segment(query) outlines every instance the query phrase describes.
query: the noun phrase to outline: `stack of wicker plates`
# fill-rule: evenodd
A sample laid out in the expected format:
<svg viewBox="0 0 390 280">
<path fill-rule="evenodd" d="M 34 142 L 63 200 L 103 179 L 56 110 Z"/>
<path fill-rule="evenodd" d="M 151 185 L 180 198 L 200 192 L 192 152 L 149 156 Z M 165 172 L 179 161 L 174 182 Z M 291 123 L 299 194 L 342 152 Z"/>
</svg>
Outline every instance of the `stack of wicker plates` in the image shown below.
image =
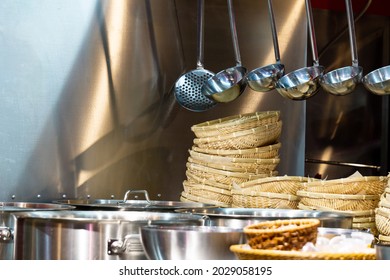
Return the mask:
<svg viewBox="0 0 390 280">
<path fill-rule="evenodd" d="M 329 211 L 338 211 L 353 214 L 354 216 L 352 228 L 364 230 L 371 230 L 373 234 L 377 234 L 375 219 L 375 209 L 377 208 L 381 195 L 386 187 L 388 178 L 381 176 L 361 176 L 331 180 L 322 180 L 307 182 L 304 189 L 297 192 L 297 194 L 300 198 L 298 209 Z"/>
<path fill-rule="evenodd" d="M 385 190 L 380 199 L 377 210 L 376 208 L 375 211 L 375 221 L 378 232 L 378 238 L 381 243 L 390 244 L 390 184 Z"/>
<path fill-rule="evenodd" d="M 275 176 L 257 179 L 242 183 L 232 190 L 232 196 L 233 198 L 232 207 L 249 208 L 266 208 L 289 209 L 297 209 L 299 198 L 297 195 L 297 191 L 302 189 L 305 183 L 307 183 L 310 179 L 306 177 L 290 176 L 284 175 L 286 176 Z"/>
<path fill-rule="evenodd" d="M 190 128 L 195 133 L 194 145 L 189 151 L 186 174 L 186 179 L 183 183 L 183 189 L 181 196 L 181 201 L 193 201 L 214 204 L 221 207 L 230 207 L 232 203 L 232 196 L 231 191 L 234 183 L 240 184 L 248 181 L 278 175 L 276 168 L 280 162 L 279 151 L 281 144 L 279 140 L 282 124 L 279 111 L 265 111 L 226 117 L 194 125 Z"/>
</svg>

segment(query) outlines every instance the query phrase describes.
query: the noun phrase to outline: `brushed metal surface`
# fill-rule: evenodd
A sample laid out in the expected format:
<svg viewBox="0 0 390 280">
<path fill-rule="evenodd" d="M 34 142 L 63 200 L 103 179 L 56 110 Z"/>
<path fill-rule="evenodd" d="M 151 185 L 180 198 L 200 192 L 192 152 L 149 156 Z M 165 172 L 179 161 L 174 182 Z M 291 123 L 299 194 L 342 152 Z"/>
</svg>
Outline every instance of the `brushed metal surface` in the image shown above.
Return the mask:
<svg viewBox="0 0 390 280">
<path fill-rule="evenodd" d="M 280 174 L 304 175 L 305 127 L 305 103 L 286 100 L 273 90 L 265 94 L 247 90 L 234 103 L 222 104 L 204 113 L 195 113 L 181 108 L 176 102 L 171 90 L 175 80 L 184 72 L 192 68 L 196 60 L 196 1 L 180 0 L 151 1 L 147 0 L 91 0 L 87 1 L 67 0 L 2 0 L 0 12 L 0 59 L 2 63 L 0 79 L 0 198 L 4 201 L 47 201 L 72 198 L 120 198 L 127 189 L 148 189 L 152 199 L 177 200 L 182 189 L 182 182 L 185 178 L 185 164 L 194 136 L 189 128 L 193 124 L 234 114 L 265 110 L 280 110 L 284 126 L 282 134 L 281 162 L 278 168 Z M 234 2 L 242 62 L 249 70 L 275 61 L 266 1 L 239 0 Z M 306 65 L 306 26 L 304 14 L 304 0 L 275 0 L 273 4 L 279 35 L 280 53 L 288 72 Z M 205 64 L 215 72 L 232 66 L 233 51 L 229 29 L 226 0 L 205 1 Z"/>
</svg>

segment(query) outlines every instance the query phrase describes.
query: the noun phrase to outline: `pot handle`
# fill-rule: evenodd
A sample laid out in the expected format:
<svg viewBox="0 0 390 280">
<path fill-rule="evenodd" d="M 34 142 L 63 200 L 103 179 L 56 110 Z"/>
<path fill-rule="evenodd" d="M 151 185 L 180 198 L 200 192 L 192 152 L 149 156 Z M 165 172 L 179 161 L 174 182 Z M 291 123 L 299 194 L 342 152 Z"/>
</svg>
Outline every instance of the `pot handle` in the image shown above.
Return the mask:
<svg viewBox="0 0 390 280">
<path fill-rule="evenodd" d="M 108 240 L 107 249 L 107 254 L 110 255 L 119 255 L 129 253 L 135 251 L 143 251 L 143 248 L 139 234 L 128 234 L 130 235 L 126 235 L 123 239 L 110 239 Z"/>
<path fill-rule="evenodd" d="M 0 240 L 3 241 L 11 241 L 13 238 L 13 230 L 8 227 L 0 227 Z"/>
<path fill-rule="evenodd" d="M 149 195 L 147 191 L 145 190 L 128 190 L 125 194 L 124 196 L 123 203 L 127 203 L 126 202 L 128 199 L 128 195 L 131 193 L 143 193 L 148 204 L 151 204 L 151 200 L 149 199 Z"/>
</svg>

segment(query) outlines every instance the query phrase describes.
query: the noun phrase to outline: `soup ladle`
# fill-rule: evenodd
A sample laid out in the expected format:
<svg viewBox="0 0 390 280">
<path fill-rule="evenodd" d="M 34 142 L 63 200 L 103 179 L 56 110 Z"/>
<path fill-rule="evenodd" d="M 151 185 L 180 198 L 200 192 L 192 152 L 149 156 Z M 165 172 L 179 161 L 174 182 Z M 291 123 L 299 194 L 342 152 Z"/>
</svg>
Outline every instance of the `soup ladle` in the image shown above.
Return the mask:
<svg viewBox="0 0 390 280">
<path fill-rule="evenodd" d="M 246 83 L 244 79 L 247 69 L 241 65 L 241 60 L 238 43 L 232 0 L 227 0 L 230 26 L 233 44 L 234 51 L 236 62 L 236 66 L 227 69 L 219 72 L 207 80 L 204 84 L 202 88 L 202 93 L 207 97 L 216 102 L 223 103 L 231 102 L 237 98 L 242 94 L 246 87 Z"/>
<path fill-rule="evenodd" d="M 245 78 L 248 85 L 251 89 L 260 92 L 266 92 L 271 90 L 275 88 L 275 84 L 278 79 L 284 75 L 285 71 L 285 67 L 280 61 L 280 56 L 279 47 L 276 28 L 273 10 L 272 4 L 272 0 L 268 0 L 268 11 L 270 19 L 271 29 L 272 33 L 275 58 L 276 63 L 261 67 L 257 68 L 248 73 Z"/>
<path fill-rule="evenodd" d="M 289 73 L 281 77 L 276 83 L 275 87 L 278 92 L 284 97 L 293 100 L 304 100 L 309 98 L 315 95 L 318 91 L 320 87 L 319 80 L 322 75 L 324 71 L 324 67 L 319 64 L 318 54 L 317 50 L 313 18 L 311 5 L 310 0 L 305 0 L 306 8 L 306 12 L 307 16 L 309 33 L 313 59 L 313 66 L 309 67 L 304 67 Z"/>
<path fill-rule="evenodd" d="M 341 96 L 346 95 L 352 92 L 355 88 L 357 84 L 361 82 L 363 69 L 358 64 L 358 57 L 357 52 L 355 32 L 353 14 L 351 0 L 345 0 L 348 22 L 349 38 L 351 47 L 352 59 L 352 66 L 348 66 L 331 71 L 323 75 L 320 80 L 320 84 L 325 91 L 334 95 Z"/>
<path fill-rule="evenodd" d="M 390 94 L 390 65 L 388 65 L 375 70 L 371 72 L 364 76 L 363 80 L 363 84 L 367 90 L 377 95 L 385 95 Z"/>
</svg>

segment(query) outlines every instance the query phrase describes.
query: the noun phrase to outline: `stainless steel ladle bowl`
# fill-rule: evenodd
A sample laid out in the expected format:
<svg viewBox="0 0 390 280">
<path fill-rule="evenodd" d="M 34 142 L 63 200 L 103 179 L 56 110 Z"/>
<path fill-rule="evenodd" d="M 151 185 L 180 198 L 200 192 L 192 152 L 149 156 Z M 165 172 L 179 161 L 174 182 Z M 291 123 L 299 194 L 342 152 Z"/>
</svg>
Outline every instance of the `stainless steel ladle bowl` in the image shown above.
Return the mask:
<svg viewBox="0 0 390 280">
<path fill-rule="evenodd" d="M 366 89 L 373 93 L 377 95 L 385 95 L 390 94 L 390 65 L 380 68 L 375 70 L 369 73 L 365 76 L 364 77 L 362 81 Z"/>
<path fill-rule="evenodd" d="M 236 66 L 227 69 L 217 73 L 217 74 L 207 80 L 204 84 L 202 88 L 202 93 L 207 97 L 217 102 L 224 103 L 230 102 L 236 99 L 242 94 L 246 87 L 246 83 L 244 79 L 247 71 L 247 69 L 241 65 L 241 61 L 236 30 L 234 13 L 232 4 L 232 0 L 227 0 L 229 16 L 230 26 L 234 50 L 236 62 Z"/>
<path fill-rule="evenodd" d="M 354 23 L 352 6 L 351 4 L 351 0 L 345 0 L 348 22 L 349 36 L 351 48 L 352 60 L 352 66 L 343 67 L 329 72 L 323 75 L 320 80 L 320 83 L 323 89 L 329 93 L 340 96 L 346 95 L 352 92 L 359 83 L 361 82 L 363 69 L 358 64 L 358 60 L 356 42 Z"/>
<path fill-rule="evenodd" d="M 313 96 L 317 93 L 320 87 L 319 84 L 319 80 L 322 75 L 324 71 L 324 67 L 319 65 L 318 55 L 315 36 L 314 24 L 311 5 L 310 0 L 305 0 L 306 8 L 306 12 L 307 16 L 310 39 L 312 51 L 313 61 L 313 66 L 309 67 L 305 67 L 294 71 L 281 77 L 276 83 L 275 88 L 282 96 L 292 100 L 304 100 Z"/>
<path fill-rule="evenodd" d="M 273 43 L 276 63 L 261 67 L 257 68 L 248 73 L 246 77 L 246 81 L 248 85 L 252 90 L 260 92 L 266 92 L 271 90 L 275 88 L 275 84 L 277 80 L 285 74 L 285 69 L 284 65 L 280 62 L 280 58 L 279 47 L 276 28 L 273 10 L 272 4 L 272 0 L 268 0 L 268 11 L 270 19 L 271 28 L 273 39 Z"/>
</svg>

